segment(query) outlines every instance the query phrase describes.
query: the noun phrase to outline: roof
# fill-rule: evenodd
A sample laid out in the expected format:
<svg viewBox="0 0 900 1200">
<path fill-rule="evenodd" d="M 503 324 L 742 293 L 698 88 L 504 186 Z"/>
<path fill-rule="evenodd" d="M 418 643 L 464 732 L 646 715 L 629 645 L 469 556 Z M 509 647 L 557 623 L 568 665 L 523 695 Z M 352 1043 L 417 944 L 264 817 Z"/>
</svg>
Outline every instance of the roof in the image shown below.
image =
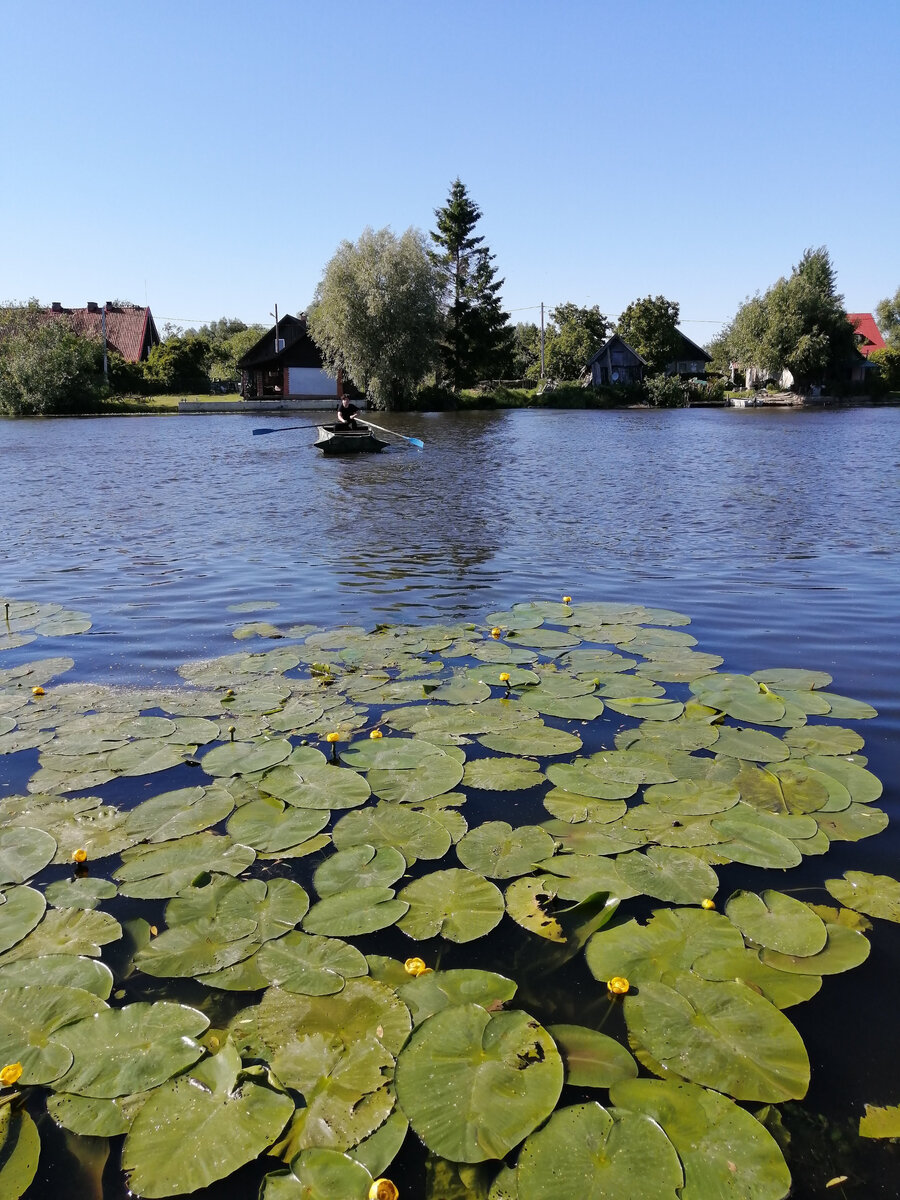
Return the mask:
<svg viewBox="0 0 900 1200">
<path fill-rule="evenodd" d="M 886 346 L 872 313 L 859 313 L 851 314 L 847 313 L 848 319 L 855 329 L 858 339 L 858 350 L 867 359 L 871 351 Z"/>
<path fill-rule="evenodd" d="M 681 344 L 677 355 L 675 361 L 699 361 L 708 362 L 712 361 L 712 356 L 703 348 L 689 338 L 680 330 L 680 329 L 676 331 L 681 339 Z"/>
<path fill-rule="evenodd" d="M 589 360 L 587 365 L 590 366 L 601 358 L 614 343 L 617 343 L 631 353 L 637 361 L 645 366 L 649 365 L 646 360 L 617 334 L 614 334 L 606 340 L 592 356 Z"/>
<path fill-rule="evenodd" d="M 295 317 L 288 314 L 278 320 L 278 338 L 285 343 L 280 351 L 275 350 L 275 328 L 274 324 L 237 363 L 238 369 L 286 366 L 304 366 L 322 368 L 322 356 L 308 332 L 305 314 Z"/>
<path fill-rule="evenodd" d="M 139 362 L 154 344 L 158 344 L 160 339 L 149 307 L 126 305 L 114 305 L 107 303 L 105 307 L 106 315 L 106 337 L 109 348 L 117 352 L 128 362 Z M 88 307 L 71 309 L 55 304 L 44 312 L 51 317 L 66 316 L 74 332 L 85 337 L 101 340 L 103 335 L 103 307 L 92 303 Z"/>
</svg>

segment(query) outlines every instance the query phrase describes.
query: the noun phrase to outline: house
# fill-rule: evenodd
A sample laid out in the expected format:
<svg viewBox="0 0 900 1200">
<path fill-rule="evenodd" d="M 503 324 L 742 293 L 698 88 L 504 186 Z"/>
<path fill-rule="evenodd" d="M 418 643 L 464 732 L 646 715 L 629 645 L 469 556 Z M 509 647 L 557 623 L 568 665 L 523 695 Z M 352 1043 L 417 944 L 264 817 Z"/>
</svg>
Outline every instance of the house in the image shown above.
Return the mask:
<svg viewBox="0 0 900 1200">
<path fill-rule="evenodd" d="M 679 330 L 676 330 L 680 341 L 676 359 L 666 365 L 665 370 L 665 375 L 676 375 L 684 377 L 704 376 L 707 366 L 712 360 L 712 356 L 704 349 L 694 342 Z"/>
<path fill-rule="evenodd" d="M 871 352 L 876 349 L 885 348 L 884 340 L 871 313 L 848 314 L 848 319 L 853 326 L 856 334 L 857 348 L 864 358 L 868 359 Z"/>
<path fill-rule="evenodd" d="M 127 362 L 145 361 L 151 349 L 161 341 L 149 307 L 115 303 L 107 301 L 102 307 L 96 302 L 89 300 L 84 308 L 66 308 L 56 300 L 44 312 L 48 320 L 65 317 L 76 334 L 99 341 L 105 340 L 109 349 L 116 352 Z"/>
<path fill-rule="evenodd" d="M 638 383 L 642 381 L 647 362 L 620 337 L 614 334 L 597 350 L 588 363 L 591 375 L 591 386 L 595 387 Z"/>
<path fill-rule="evenodd" d="M 340 373 L 336 379 L 324 369 L 321 353 L 308 332 L 305 313 L 297 317 L 285 315 L 238 361 L 237 366 L 241 373 L 241 397 L 246 400 L 286 400 L 304 402 L 311 408 L 329 408 L 337 404 L 343 382 Z"/>
</svg>

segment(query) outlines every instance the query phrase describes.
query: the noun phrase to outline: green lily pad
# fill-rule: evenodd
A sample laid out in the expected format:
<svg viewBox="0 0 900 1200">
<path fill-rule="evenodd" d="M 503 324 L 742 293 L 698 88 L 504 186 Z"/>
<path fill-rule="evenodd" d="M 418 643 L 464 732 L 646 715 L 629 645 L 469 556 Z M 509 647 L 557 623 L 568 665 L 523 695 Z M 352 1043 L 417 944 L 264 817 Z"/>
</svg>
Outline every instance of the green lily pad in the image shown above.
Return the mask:
<svg viewBox="0 0 900 1200">
<path fill-rule="evenodd" d="M 544 777 L 537 764 L 531 761 L 504 756 L 484 758 L 470 761 L 466 764 L 462 781 L 464 787 L 494 791 L 512 791 L 527 790 L 543 782 Z"/>
<path fill-rule="evenodd" d="M 402 854 L 392 847 L 383 847 L 377 850 L 372 846 L 361 844 L 338 852 L 320 864 L 314 875 L 314 887 L 322 898 L 340 893 L 350 887 L 391 887 L 406 871 L 406 862 Z"/>
<path fill-rule="evenodd" d="M 606 699 L 606 707 L 615 712 L 642 720 L 650 720 L 662 722 L 674 721 L 683 714 L 684 706 L 681 702 L 659 698 L 634 696 Z"/>
<path fill-rule="evenodd" d="M 834 898 L 847 907 L 874 917 L 900 923 L 900 882 L 888 876 L 858 871 L 847 871 L 842 879 L 827 879 L 824 886 Z M 0 924 L 3 918 L 3 910 L 0 910 Z"/>
<path fill-rule="evenodd" d="M 750 948 L 713 951 L 694 959 L 690 969 L 702 978 L 715 981 L 734 981 L 743 983 L 758 992 L 781 1010 L 808 1000 L 818 993 L 822 985 L 822 976 L 794 974 L 767 966 L 759 959 L 759 951 Z"/>
<path fill-rule="evenodd" d="M 392 770 L 419 768 L 429 757 L 444 754 L 443 749 L 420 738 L 389 737 L 363 741 L 342 752 L 340 756 L 342 762 L 355 770 L 367 771 L 371 769 Z"/>
<path fill-rule="evenodd" d="M 779 697 L 770 691 L 762 691 L 760 682 L 749 676 L 722 674 L 708 675 L 689 683 L 690 690 L 703 704 L 720 710 L 736 720 L 758 724 L 767 724 L 780 721 L 784 717 L 785 706 Z"/>
<path fill-rule="evenodd" d="M 502 733 L 481 735 L 477 740 L 483 745 L 500 753 L 536 756 L 546 756 L 575 753 L 582 748 L 582 739 L 575 734 L 548 727 L 540 720 L 532 720 L 525 723 L 514 730 Z"/>
<path fill-rule="evenodd" d="M 163 932 L 135 956 L 135 966 L 146 974 L 160 978 L 189 978 L 231 966 L 255 953 L 258 943 L 255 938 L 257 924 L 255 920 L 239 917 L 214 919 L 204 918 L 177 925 Z"/>
<path fill-rule="evenodd" d="M 610 1088 L 616 1081 L 637 1076 L 639 1068 L 632 1055 L 615 1039 L 597 1031 L 583 1026 L 560 1024 L 547 1027 L 561 1052 L 566 1072 L 566 1083 L 572 1086 Z"/>
<path fill-rule="evenodd" d="M 731 896 L 725 906 L 726 915 L 741 931 L 747 939 L 760 945 L 789 955 L 804 956 L 815 955 L 824 948 L 827 938 L 826 926 L 804 903 L 780 892 L 768 890 L 758 896 L 748 891 L 740 891 Z"/>
<path fill-rule="evenodd" d="M 299 1029 L 306 1036 L 319 1036 L 323 1043 L 335 1043 L 347 1047 L 374 1037 L 394 1057 L 406 1041 L 411 1028 L 410 1012 L 392 989 L 372 978 L 350 978 L 340 992 L 322 998 L 292 993 L 276 987 L 269 987 L 256 1010 L 255 1024 L 261 1041 L 273 1053 L 291 1046 L 297 1039 Z"/>
<path fill-rule="evenodd" d="M 563 1081 L 563 1064 L 555 1044 L 546 1031 L 524 1012 L 502 1012 L 492 1016 L 477 1004 L 454 1006 L 435 1014 L 416 1029 L 397 1060 L 396 1081 L 398 1099 L 413 1128 L 432 1152 L 456 1162 L 476 1162 L 501 1158 L 549 1116 L 559 1098 Z"/>
<path fill-rule="evenodd" d="M 208 775 L 223 777 L 248 774 L 269 769 L 282 762 L 291 754 L 292 748 L 291 743 L 283 739 L 275 739 L 270 741 L 250 743 L 242 742 L 229 742 L 215 747 L 202 756 L 201 763 L 202 768 Z"/>
<path fill-rule="evenodd" d="M 711 818 L 712 827 L 726 840 L 716 848 L 731 860 L 753 866 L 772 868 L 785 868 L 798 865 L 803 859 L 793 840 L 743 813 L 739 816 L 732 816 L 731 813 L 739 813 L 740 806 L 721 816 Z"/>
<path fill-rule="evenodd" d="M 469 830 L 457 845 L 457 855 L 464 866 L 488 878 L 507 878 L 529 873 L 543 859 L 553 854 L 554 842 L 549 833 L 537 826 L 522 826 L 514 830 L 507 822 L 491 821 Z"/>
<path fill-rule="evenodd" d="M 547 778 L 561 790 L 591 799 L 614 800 L 628 799 L 636 793 L 639 785 L 637 781 L 623 781 L 607 777 L 602 777 L 590 768 L 585 759 L 572 764 L 550 764 L 547 769 Z"/>
<path fill-rule="evenodd" d="M 870 805 L 864 805 L 853 802 L 845 809 L 830 813 L 819 812 L 815 815 L 818 828 L 825 833 L 831 841 L 848 841 L 855 842 L 882 832 L 889 823 L 889 818 L 883 810 Z"/>
<path fill-rule="evenodd" d="M 142 898 L 166 898 L 177 894 L 203 872 L 214 871 L 234 876 L 238 875 L 255 860 L 255 853 L 251 848 L 234 842 L 228 837 L 207 832 L 202 832 L 190 836 L 148 847 L 141 846 L 124 852 L 122 865 L 113 875 L 120 883 L 120 894 Z"/>
<path fill-rule="evenodd" d="M 604 712 L 605 704 L 598 696 L 590 694 L 561 697 L 542 685 L 522 692 L 520 698 L 521 704 L 543 715 L 571 720 L 588 721 L 596 719 Z"/>
<path fill-rule="evenodd" d="M 595 1102 L 559 1109 L 544 1127 L 527 1139 L 518 1160 L 516 1200 L 559 1200 L 563 1197 L 589 1197 L 604 1200 L 626 1195 L 632 1200 L 677 1200 L 684 1177 L 677 1153 L 658 1123 L 644 1115 L 621 1110 L 610 1112 Z"/>
<path fill-rule="evenodd" d="M 82 1136 L 110 1138 L 126 1133 L 132 1124 L 134 1117 L 146 1098 L 145 1093 L 138 1096 L 109 1099 L 90 1098 L 66 1093 L 55 1093 L 47 1098 L 47 1109 L 50 1116 L 58 1125 Z"/>
<path fill-rule="evenodd" d="M 334 937 L 345 937 L 374 932 L 392 925 L 403 917 L 409 906 L 403 898 L 395 898 L 394 890 L 389 887 L 359 887 L 349 888 L 321 900 L 312 906 L 303 921 L 304 929 L 308 932 Z"/>
<path fill-rule="evenodd" d="M 132 1192 L 151 1199 L 194 1191 L 228 1175 L 259 1155 L 275 1141 L 294 1110 L 293 1101 L 282 1091 L 274 1088 L 263 1073 L 242 1072 L 240 1058 L 229 1044 L 215 1055 L 157 1089 L 145 1102 L 125 1139 L 121 1160 Z"/>
<path fill-rule="evenodd" d="M 342 768 L 332 764 L 304 766 L 297 766 L 285 764 L 267 772 L 259 782 L 260 792 L 274 796 L 293 806 L 304 809 L 339 810 L 355 808 L 364 804 L 371 794 L 369 785 L 363 776 L 348 768 Z"/>
<path fill-rule="evenodd" d="M 583 796 L 555 787 L 546 793 L 543 799 L 544 808 L 554 817 L 562 821 L 575 824 L 587 821 L 597 824 L 615 822 L 628 810 L 626 804 L 620 800 L 609 801 Z"/>
<path fill-rule="evenodd" d="M 647 788 L 644 794 L 645 801 L 657 808 L 681 816 L 712 815 L 724 812 L 734 807 L 742 797 L 739 789 L 733 784 L 690 779 L 666 784 L 654 784 Z"/>
<path fill-rule="evenodd" d="M 44 916 L 46 902 L 41 893 L 29 887 L 12 887 L 5 893 L 4 902 L 0 907 L 0 955 L 18 943 L 36 927 Z"/>
<path fill-rule="evenodd" d="M 502 894 L 496 886 L 474 872 L 461 869 L 448 869 L 423 876 L 406 886 L 399 894 L 399 899 L 407 903 L 408 911 L 398 922 L 400 928 L 410 937 L 420 941 L 440 934 L 447 940 L 460 943 L 476 940 L 491 931 L 501 920 L 505 910 Z"/>
<path fill-rule="evenodd" d="M 438 821 L 426 813 L 382 802 L 374 807 L 347 814 L 334 827 L 333 838 L 336 849 L 342 850 L 361 844 L 377 847 L 388 846 L 400 849 L 409 864 L 419 859 L 442 859 L 452 844 L 450 832 Z"/>
<path fill-rule="evenodd" d="M 264 1177 L 260 1193 L 260 1200 L 333 1200 L 338 1196 L 345 1200 L 367 1200 L 374 1179 L 368 1169 L 346 1154 L 326 1148 L 310 1148 L 302 1151 L 292 1159 L 289 1171 L 271 1172 Z"/>
<path fill-rule="evenodd" d="M 267 981 L 287 991 L 319 996 L 332 994 L 342 989 L 347 978 L 365 975 L 368 969 L 365 957 L 358 949 L 341 940 L 295 932 L 264 944 L 257 957 L 257 967 Z"/>
<path fill-rule="evenodd" d="M 740 1196 L 750 1200 L 783 1200 L 791 1189 L 791 1176 L 778 1145 L 759 1120 L 727 1098 L 691 1084 L 667 1081 L 625 1079 L 612 1085 L 611 1098 L 616 1107 L 641 1113 L 657 1122 L 678 1152 L 684 1171 L 685 1181 L 679 1200 L 707 1200 L 715 1196 Z"/>
<path fill-rule="evenodd" d="M 250 846 L 261 857 L 292 857 L 292 851 L 307 842 L 328 825 L 330 818 L 329 810 L 313 809 L 300 809 L 289 807 L 275 797 L 267 796 L 241 806 L 231 817 L 226 827 L 229 835 L 237 842 Z"/>
<path fill-rule="evenodd" d="M 840 756 L 853 754 L 864 746 L 864 739 L 854 730 L 838 726 L 814 725 L 807 725 L 802 728 L 788 731 L 784 740 L 796 756 L 812 755 L 819 756 Z"/>
<path fill-rule="evenodd" d="M 67 1071 L 72 1062 L 72 1052 L 55 1037 L 63 1027 L 106 1008 L 105 1003 L 93 994 L 78 988 L 41 984 L 9 987 L 0 992 L 0 1059 L 5 1063 L 21 1062 L 22 1070 L 21 1085 L 52 1083 Z"/>
<path fill-rule="evenodd" d="M 711 867 L 687 850 L 659 846 L 649 848 L 646 852 L 634 851 L 619 855 L 616 860 L 616 867 L 622 879 L 637 892 L 677 903 L 699 903 L 702 899 L 713 897 L 718 889 L 718 879 Z"/>
<path fill-rule="evenodd" d="M 462 764 L 446 754 L 428 756 L 415 770 L 400 770 L 374 769 L 369 771 L 366 778 L 372 792 L 383 800 L 395 803 L 420 804 L 424 801 L 446 793 L 456 787 L 463 778 L 464 769 Z"/>
<path fill-rule="evenodd" d="M 272 878 L 267 885 L 262 879 L 239 880 L 223 875 L 213 875 L 202 883 L 182 890 L 166 907 L 166 921 L 172 929 L 204 920 L 222 925 L 243 921 L 256 925 L 253 941 L 261 942 L 280 937 L 291 930 L 304 917 L 309 905 L 307 893 L 297 882 L 282 878 Z"/>
<path fill-rule="evenodd" d="M 102 946 L 118 940 L 122 935 L 121 925 L 110 915 L 97 910 L 73 909 L 53 909 L 46 912 L 43 920 L 26 936 L 2 956 L 2 964 L 26 958 L 34 958 L 45 955 L 66 954 L 99 957 Z"/>
<path fill-rule="evenodd" d="M 98 877 L 86 876 L 80 876 L 67 880 L 59 880 L 48 887 L 45 894 L 48 902 L 59 908 L 76 908 L 97 909 L 103 901 L 110 899 L 117 894 L 117 887 L 112 881 Z M 2 927 L 3 913 L 0 911 L 0 927 Z"/>
<path fill-rule="evenodd" d="M 42 986 L 47 984 L 84 990 L 105 1001 L 109 998 L 113 983 L 113 973 L 107 965 L 94 959 L 73 955 L 61 954 L 22 959 L 0 966 L 0 989 L 23 986 Z"/>
<path fill-rule="evenodd" d="M 741 983 L 703 981 L 686 970 L 666 976 L 672 985 L 649 981 L 625 1000 L 625 1013 L 629 1034 L 666 1070 L 741 1100 L 769 1102 L 803 1098 L 808 1088 L 810 1071 L 808 1056 L 798 1031 L 776 1007 Z"/>
<path fill-rule="evenodd" d="M 793 956 L 764 948 L 760 956 L 763 963 L 782 971 L 813 975 L 824 975 L 839 974 L 858 966 L 867 959 L 871 948 L 868 939 L 860 932 L 842 924 L 826 922 L 827 940 L 824 948 L 815 955 Z"/>
<path fill-rule="evenodd" d="M 160 794 L 144 801 L 129 812 L 125 825 L 126 832 L 137 840 L 154 843 L 172 840 L 208 829 L 227 817 L 234 808 L 233 799 L 224 790 L 197 788 L 180 789 Z"/>
<path fill-rule="evenodd" d="M 9 1200 L 18 1200 L 28 1189 L 36 1174 L 41 1150 L 40 1136 L 33 1120 L 27 1111 L 5 1103 L 0 1109 L 0 1193 Z"/>
<path fill-rule="evenodd" d="M 743 951 L 744 945 L 740 932 L 723 916 L 713 911 L 691 908 L 657 909 L 645 926 L 631 920 L 595 933 L 588 943 L 585 954 L 588 967 L 596 979 L 605 982 L 615 976 L 621 976 L 640 987 L 650 982 L 659 982 L 671 972 L 691 969 L 695 960 L 714 951 Z"/>
<path fill-rule="evenodd" d="M 57 847 L 56 839 L 50 834 L 40 828 L 8 828 L 0 831 L 0 885 L 17 884 L 23 883 L 45 867 L 54 857 Z"/>
<path fill-rule="evenodd" d="M 120 1009 L 107 1009 L 69 1026 L 57 1034 L 57 1038 L 74 1055 L 71 1067 L 59 1082 L 59 1090 L 90 1097 L 107 1098 L 131 1095 L 154 1088 L 195 1063 L 203 1053 L 203 1047 L 196 1039 L 209 1025 L 209 1019 L 195 1009 L 166 1001 L 132 1003 Z"/>
<path fill-rule="evenodd" d="M 398 994 L 411 1011 L 414 1026 L 418 1026 L 429 1017 L 453 1005 L 477 1004 L 491 1012 L 515 996 L 517 985 L 511 980 L 499 974 L 475 969 L 456 969 L 452 970 L 429 971 L 395 986 Z"/>
<path fill-rule="evenodd" d="M 767 763 L 784 761 L 790 757 L 790 750 L 780 738 L 763 731 L 725 727 L 720 729 L 716 747 L 716 753 L 737 758 Z"/>
</svg>

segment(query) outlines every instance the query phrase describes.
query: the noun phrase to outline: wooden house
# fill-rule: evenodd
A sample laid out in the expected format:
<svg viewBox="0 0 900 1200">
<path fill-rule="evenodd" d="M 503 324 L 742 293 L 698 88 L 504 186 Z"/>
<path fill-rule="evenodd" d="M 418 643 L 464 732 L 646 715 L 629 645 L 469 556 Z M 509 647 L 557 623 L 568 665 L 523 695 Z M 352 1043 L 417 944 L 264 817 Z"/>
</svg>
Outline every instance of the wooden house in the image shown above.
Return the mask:
<svg viewBox="0 0 900 1200">
<path fill-rule="evenodd" d="M 293 402 L 305 402 L 308 407 L 325 409 L 337 405 L 343 381 L 330 375 L 324 369 L 321 353 L 308 332 L 305 314 L 298 317 L 285 315 L 238 361 L 237 366 L 241 373 L 241 395 L 244 400 L 289 400 Z"/>
<path fill-rule="evenodd" d="M 847 315 L 849 321 L 854 328 L 858 351 L 867 359 L 873 350 L 884 348 L 885 342 L 878 328 L 873 313 L 852 313 Z"/>
<path fill-rule="evenodd" d="M 680 342 L 676 359 L 666 365 L 665 375 L 677 375 L 681 377 L 692 377 L 704 375 L 708 363 L 712 362 L 712 356 L 705 350 L 677 329 Z"/>
<path fill-rule="evenodd" d="M 593 355 L 588 364 L 591 374 L 591 385 L 595 387 L 622 385 L 641 382 L 648 363 L 618 335 L 612 335 Z"/>
<path fill-rule="evenodd" d="M 119 354 L 126 362 L 146 361 L 150 350 L 161 341 L 149 307 L 133 305 L 117 304 L 108 301 L 102 306 L 90 300 L 84 308 L 67 308 L 55 300 L 50 308 L 44 311 L 47 319 L 67 319 L 75 334 L 98 341 L 105 339 L 109 349 Z"/>
</svg>

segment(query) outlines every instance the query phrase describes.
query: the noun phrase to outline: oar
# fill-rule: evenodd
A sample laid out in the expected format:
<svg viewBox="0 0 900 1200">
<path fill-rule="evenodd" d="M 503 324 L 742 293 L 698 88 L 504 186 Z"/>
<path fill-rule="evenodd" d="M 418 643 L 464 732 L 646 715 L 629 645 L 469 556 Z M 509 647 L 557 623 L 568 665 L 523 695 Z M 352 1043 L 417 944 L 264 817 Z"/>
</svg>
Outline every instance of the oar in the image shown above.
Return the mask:
<svg viewBox="0 0 900 1200">
<path fill-rule="evenodd" d="M 380 426 L 376 425 L 366 418 L 362 418 L 363 422 L 372 428 L 409 442 L 419 448 L 424 448 L 424 442 L 420 439 L 400 434 Z"/>
<path fill-rule="evenodd" d="M 318 425 L 292 425 L 283 427 L 266 427 L 256 428 L 252 430 L 252 435 L 264 435 L 287 430 L 300 429 L 307 429 L 318 428 Z"/>
</svg>

